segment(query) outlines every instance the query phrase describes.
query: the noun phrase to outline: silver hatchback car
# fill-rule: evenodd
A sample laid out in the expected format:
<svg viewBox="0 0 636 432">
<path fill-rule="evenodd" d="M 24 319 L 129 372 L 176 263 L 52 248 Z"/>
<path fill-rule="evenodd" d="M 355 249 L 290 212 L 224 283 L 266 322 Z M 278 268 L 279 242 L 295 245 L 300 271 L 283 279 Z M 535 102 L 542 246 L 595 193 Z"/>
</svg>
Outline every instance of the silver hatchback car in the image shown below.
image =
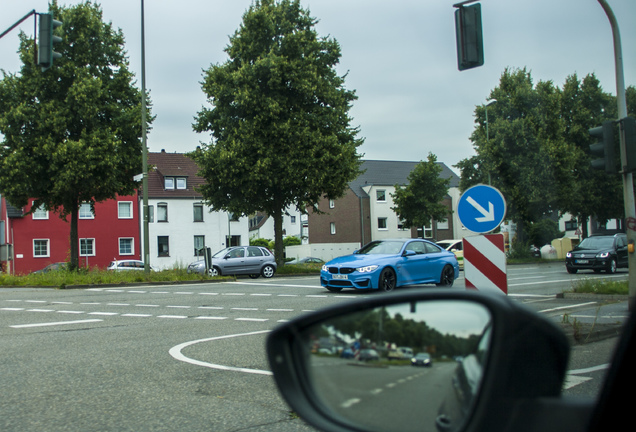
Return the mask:
<svg viewBox="0 0 636 432">
<path fill-rule="evenodd" d="M 270 278 L 275 274 L 277 267 L 274 256 L 267 248 L 258 246 L 236 246 L 226 248 L 216 253 L 212 257 L 212 262 L 209 271 L 209 276 L 226 275 L 248 275 L 252 278 L 257 278 L 261 275 L 266 278 Z M 200 260 L 190 264 L 187 269 L 187 273 L 205 273 L 205 260 Z"/>
</svg>

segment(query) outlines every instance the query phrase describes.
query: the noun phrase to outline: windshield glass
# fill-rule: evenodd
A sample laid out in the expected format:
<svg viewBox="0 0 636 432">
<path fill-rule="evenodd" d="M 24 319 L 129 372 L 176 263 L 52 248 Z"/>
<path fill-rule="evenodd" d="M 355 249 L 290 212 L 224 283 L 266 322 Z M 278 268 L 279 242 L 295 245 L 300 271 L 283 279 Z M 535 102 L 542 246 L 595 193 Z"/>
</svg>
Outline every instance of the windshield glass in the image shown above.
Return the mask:
<svg viewBox="0 0 636 432">
<path fill-rule="evenodd" d="M 614 237 L 588 237 L 582 241 L 579 245 L 579 249 L 588 249 L 592 250 L 601 249 L 609 249 L 613 247 Z"/>
<path fill-rule="evenodd" d="M 398 254 L 400 251 L 405 241 L 376 241 L 368 244 L 362 248 L 356 253 L 360 254 Z"/>
</svg>

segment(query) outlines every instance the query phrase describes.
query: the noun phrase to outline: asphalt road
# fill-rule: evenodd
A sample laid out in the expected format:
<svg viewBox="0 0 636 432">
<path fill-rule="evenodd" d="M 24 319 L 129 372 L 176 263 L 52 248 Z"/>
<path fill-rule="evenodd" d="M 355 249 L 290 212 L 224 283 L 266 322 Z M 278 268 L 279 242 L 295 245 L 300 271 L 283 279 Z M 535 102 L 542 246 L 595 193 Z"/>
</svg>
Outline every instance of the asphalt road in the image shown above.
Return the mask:
<svg viewBox="0 0 636 432">
<path fill-rule="evenodd" d="M 317 277 L 242 279 L 234 283 L 214 283 L 61 290 L 21 288 L 0 290 L 0 431 L 140 431 L 144 430 L 285 431 L 312 430 L 293 414 L 278 394 L 269 372 L 263 346 L 268 331 L 295 316 L 330 305 L 353 301 L 376 293 L 345 291 L 334 295 L 319 287 Z M 509 295 L 556 321 L 588 316 L 616 321 L 626 314 L 626 303 L 606 303 L 557 297 L 574 278 L 597 275 L 568 275 L 562 267 L 549 265 L 540 267 L 509 266 Z M 566 393 L 580 395 L 597 395 L 615 339 L 573 347 Z M 454 287 L 462 289 L 461 278 Z"/>
</svg>

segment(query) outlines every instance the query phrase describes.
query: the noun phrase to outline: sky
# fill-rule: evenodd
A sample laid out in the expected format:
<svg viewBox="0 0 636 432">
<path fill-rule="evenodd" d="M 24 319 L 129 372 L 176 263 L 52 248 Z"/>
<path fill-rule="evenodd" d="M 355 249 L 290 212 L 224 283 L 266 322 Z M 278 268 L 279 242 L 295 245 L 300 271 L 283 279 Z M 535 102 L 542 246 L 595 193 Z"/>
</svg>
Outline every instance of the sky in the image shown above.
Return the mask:
<svg viewBox="0 0 636 432">
<path fill-rule="evenodd" d="M 527 68 L 535 83 L 550 80 L 561 87 L 568 76 L 576 73 L 580 78 L 594 72 L 606 92 L 616 95 L 614 50 L 609 20 L 597 0 L 481 0 L 485 59 L 485 66 L 460 72 L 457 67 L 454 15 L 456 0 L 301 0 L 301 5 L 320 21 L 316 26 L 319 36 L 328 36 L 338 40 L 342 51 L 338 73 L 346 76 L 345 88 L 356 91 L 358 98 L 351 110 L 352 126 L 359 127 L 364 143 L 358 150 L 369 160 L 425 161 L 429 152 L 450 167 L 475 153 L 469 138 L 474 128 L 474 107 L 485 103 L 506 68 Z M 145 0 L 145 53 L 146 85 L 153 103 L 152 112 L 156 117 L 147 141 L 150 151 L 187 152 L 210 140 L 209 134 L 194 133 L 191 126 L 198 111 L 208 105 L 200 84 L 205 70 L 228 59 L 224 50 L 253 0 Z M 123 31 L 131 67 L 141 88 L 141 0 L 102 0 L 103 19 Z M 636 85 L 636 0 L 607 0 L 617 18 L 621 34 L 625 86 Z M 21 64 L 17 53 L 19 29 L 33 37 L 35 18 L 30 18 L 0 40 L 0 69 L 18 74 Z M 47 12 L 48 0 L 0 0 L 0 32 L 4 31 L 32 10 Z M 58 0 L 59 5 L 69 6 L 81 2 L 74 0 Z"/>
</svg>

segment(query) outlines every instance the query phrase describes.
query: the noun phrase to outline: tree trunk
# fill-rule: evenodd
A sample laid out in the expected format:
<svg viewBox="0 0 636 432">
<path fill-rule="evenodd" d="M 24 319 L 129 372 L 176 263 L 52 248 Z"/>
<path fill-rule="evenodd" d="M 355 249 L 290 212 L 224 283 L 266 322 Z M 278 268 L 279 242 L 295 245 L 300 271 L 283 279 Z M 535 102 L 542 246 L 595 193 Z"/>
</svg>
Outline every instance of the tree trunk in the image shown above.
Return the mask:
<svg viewBox="0 0 636 432">
<path fill-rule="evenodd" d="M 283 266 L 285 261 L 284 256 L 283 233 L 283 215 L 282 210 L 277 210 L 273 216 L 274 222 L 275 252 L 274 250 L 276 262 L 278 266 Z"/>
<path fill-rule="evenodd" d="M 79 207 L 78 205 L 74 205 L 71 210 L 70 217 L 71 217 L 70 226 L 70 256 L 69 271 L 76 271 L 79 266 L 79 250 L 78 227 L 78 221 Z"/>
</svg>

